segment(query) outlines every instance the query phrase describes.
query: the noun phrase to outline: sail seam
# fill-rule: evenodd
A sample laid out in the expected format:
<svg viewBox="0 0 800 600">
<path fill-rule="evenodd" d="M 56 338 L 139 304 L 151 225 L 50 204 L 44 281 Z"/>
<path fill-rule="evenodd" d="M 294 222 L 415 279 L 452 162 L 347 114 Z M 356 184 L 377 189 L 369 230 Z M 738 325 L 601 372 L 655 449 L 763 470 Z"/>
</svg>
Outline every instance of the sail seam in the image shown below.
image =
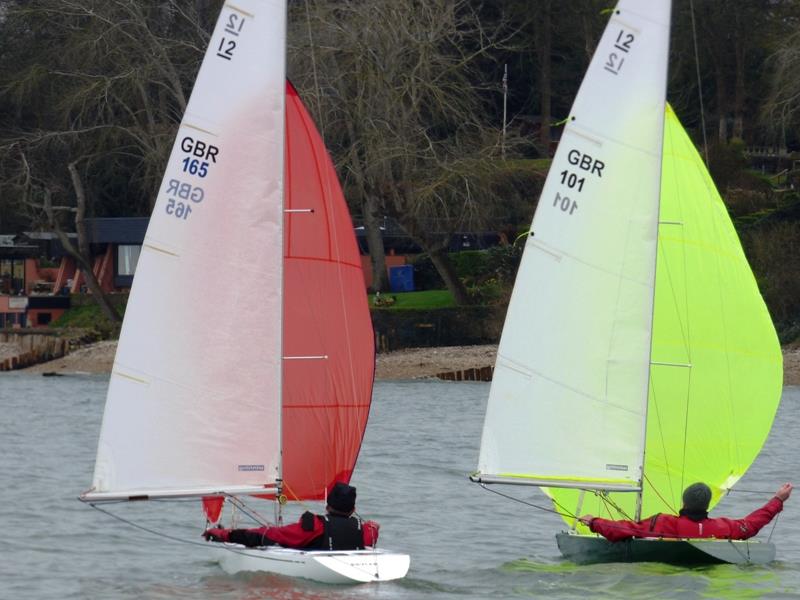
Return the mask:
<svg viewBox="0 0 800 600">
<path fill-rule="evenodd" d="M 513 368 L 507 364 L 500 363 L 500 356 L 498 356 L 498 360 L 496 364 L 496 368 L 504 367 L 510 370 L 516 371 L 531 378 L 534 375 L 557 386 L 594 401 L 600 404 L 604 404 L 630 414 L 637 415 L 641 415 L 641 412 L 620 405 L 605 398 L 596 397 L 590 393 L 582 391 L 555 379 L 547 376 L 536 370 L 524 367 Z M 516 366 L 517 363 L 511 362 L 509 358 L 503 357 L 503 361 L 507 361 Z M 525 372 L 519 369 L 525 368 Z"/>
<path fill-rule="evenodd" d="M 301 260 L 313 262 L 320 262 L 328 264 L 336 264 L 349 267 L 356 268 L 360 270 L 363 269 L 362 265 L 350 262 L 343 261 L 335 259 L 293 255 L 289 255 L 284 257 L 288 260 Z"/>
<path fill-rule="evenodd" d="M 659 152 L 650 150 L 636 146 L 632 144 L 624 142 L 616 138 L 601 134 L 588 127 L 583 126 L 582 129 L 592 135 L 605 142 L 611 143 L 651 157 L 660 160 L 660 156 Z"/>
<path fill-rule="evenodd" d="M 592 263 L 578 257 L 572 254 L 558 250 L 546 245 L 541 240 L 535 241 L 530 237 L 528 244 L 558 259 L 567 258 L 599 272 L 604 273 L 614 278 L 618 278 L 625 281 L 651 289 L 655 287 L 648 282 L 644 282 L 628 276 L 624 275 L 618 271 L 614 271 Z"/>
</svg>

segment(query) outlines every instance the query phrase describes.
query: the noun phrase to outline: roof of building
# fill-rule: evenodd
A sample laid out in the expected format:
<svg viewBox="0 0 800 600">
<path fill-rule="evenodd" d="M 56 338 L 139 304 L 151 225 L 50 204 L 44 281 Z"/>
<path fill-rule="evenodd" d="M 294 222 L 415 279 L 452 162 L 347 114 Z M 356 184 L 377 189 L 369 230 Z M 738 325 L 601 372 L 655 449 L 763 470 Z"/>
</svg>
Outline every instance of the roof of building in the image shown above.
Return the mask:
<svg viewBox="0 0 800 600">
<path fill-rule="evenodd" d="M 86 220 L 88 235 L 90 243 L 110 243 L 133 244 L 142 244 L 144 238 L 149 220 L 146 216 L 139 218 L 95 218 Z"/>
</svg>

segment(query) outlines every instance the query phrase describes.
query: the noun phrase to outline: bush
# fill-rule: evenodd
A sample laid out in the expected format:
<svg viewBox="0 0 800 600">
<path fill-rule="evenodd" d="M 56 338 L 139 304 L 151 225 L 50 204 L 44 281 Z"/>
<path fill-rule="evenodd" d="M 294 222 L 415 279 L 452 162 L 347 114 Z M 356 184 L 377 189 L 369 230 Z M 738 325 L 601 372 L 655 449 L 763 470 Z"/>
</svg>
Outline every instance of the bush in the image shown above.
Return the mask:
<svg viewBox="0 0 800 600">
<path fill-rule="evenodd" d="M 473 250 L 469 251 L 464 251 L 448 254 L 454 266 L 458 278 L 468 287 L 475 286 L 492 274 L 487 271 L 487 251 L 481 250 Z"/>
<path fill-rule="evenodd" d="M 502 285 L 496 278 L 491 278 L 478 285 L 467 288 L 468 293 L 475 304 L 482 305 L 488 305 L 507 304 L 510 297 L 511 287 Z"/>
<path fill-rule="evenodd" d="M 470 295 L 478 301 L 482 298 L 492 299 L 491 303 L 508 296 L 510 290 L 502 290 L 513 285 L 521 258 L 524 245 L 521 241 L 515 244 L 500 245 L 484 250 L 455 252 L 449 254 L 457 275 L 467 288 Z M 445 289 L 445 285 L 429 256 L 423 253 L 413 260 L 415 290 Z"/>
<path fill-rule="evenodd" d="M 113 339 L 118 338 L 121 324 L 111 322 L 103 313 L 99 306 L 95 303 L 80 304 L 75 302 L 72 307 L 50 325 L 55 328 L 73 328 L 92 331 L 101 339 Z M 124 313 L 127 297 L 121 298 L 116 304 L 120 313 Z"/>
<path fill-rule="evenodd" d="M 792 341 L 793 337 L 797 337 L 798 330 L 797 323 L 800 323 L 800 222 L 779 222 L 762 227 L 749 229 L 742 234 L 741 239 L 749 261 L 755 274 L 761 291 L 783 343 Z"/>
<path fill-rule="evenodd" d="M 416 290 L 432 290 L 445 289 L 446 287 L 428 254 L 420 254 L 410 262 L 413 266 L 414 278 L 414 286 Z"/>
<path fill-rule="evenodd" d="M 486 266 L 487 270 L 491 275 L 502 286 L 512 286 L 515 280 L 521 259 L 524 246 L 523 241 L 521 240 L 515 244 L 511 244 L 492 247 L 487 251 Z"/>
</svg>

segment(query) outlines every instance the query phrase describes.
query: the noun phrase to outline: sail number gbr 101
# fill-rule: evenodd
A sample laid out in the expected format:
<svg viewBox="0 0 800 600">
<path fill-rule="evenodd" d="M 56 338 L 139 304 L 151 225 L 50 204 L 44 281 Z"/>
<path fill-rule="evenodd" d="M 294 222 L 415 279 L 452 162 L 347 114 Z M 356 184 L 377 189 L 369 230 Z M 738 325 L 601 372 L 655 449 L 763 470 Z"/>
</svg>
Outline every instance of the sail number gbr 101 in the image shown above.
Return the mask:
<svg viewBox="0 0 800 600">
<path fill-rule="evenodd" d="M 567 158 L 570 168 L 562 170 L 558 175 L 558 181 L 563 188 L 555 193 L 553 206 L 571 216 L 578 208 L 578 202 L 566 194 L 575 195 L 582 192 L 587 182 L 587 177 L 591 179 L 591 177 L 602 178 L 603 170 L 605 166 L 604 162 L 588 154 L 576 149 L 570 149 L 567 154 Z"/>
</svg>

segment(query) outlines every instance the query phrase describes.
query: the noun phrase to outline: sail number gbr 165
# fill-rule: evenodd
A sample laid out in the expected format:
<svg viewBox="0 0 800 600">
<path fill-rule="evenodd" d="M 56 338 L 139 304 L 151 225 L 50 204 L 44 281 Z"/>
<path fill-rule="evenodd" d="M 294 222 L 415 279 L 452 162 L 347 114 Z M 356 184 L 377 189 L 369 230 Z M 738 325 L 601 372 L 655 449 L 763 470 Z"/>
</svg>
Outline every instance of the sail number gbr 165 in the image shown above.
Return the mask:
<svg viewBox="0 0 800 600">
<path fill-rule="evenodd" d="M 578 202 L 569 196 L 581 194 L 589 178 L 593 177 L 601 178 L 605 164 L 598 159 L 576 149 L 570 149 L 567 154 L 567 158 L 570 168 L 562 170 L 558 175 L 558 181 L 563 188 L 555 193 L 553 206 L 570 215 L 574 214 L 578 208 Z"/>
</svg>

